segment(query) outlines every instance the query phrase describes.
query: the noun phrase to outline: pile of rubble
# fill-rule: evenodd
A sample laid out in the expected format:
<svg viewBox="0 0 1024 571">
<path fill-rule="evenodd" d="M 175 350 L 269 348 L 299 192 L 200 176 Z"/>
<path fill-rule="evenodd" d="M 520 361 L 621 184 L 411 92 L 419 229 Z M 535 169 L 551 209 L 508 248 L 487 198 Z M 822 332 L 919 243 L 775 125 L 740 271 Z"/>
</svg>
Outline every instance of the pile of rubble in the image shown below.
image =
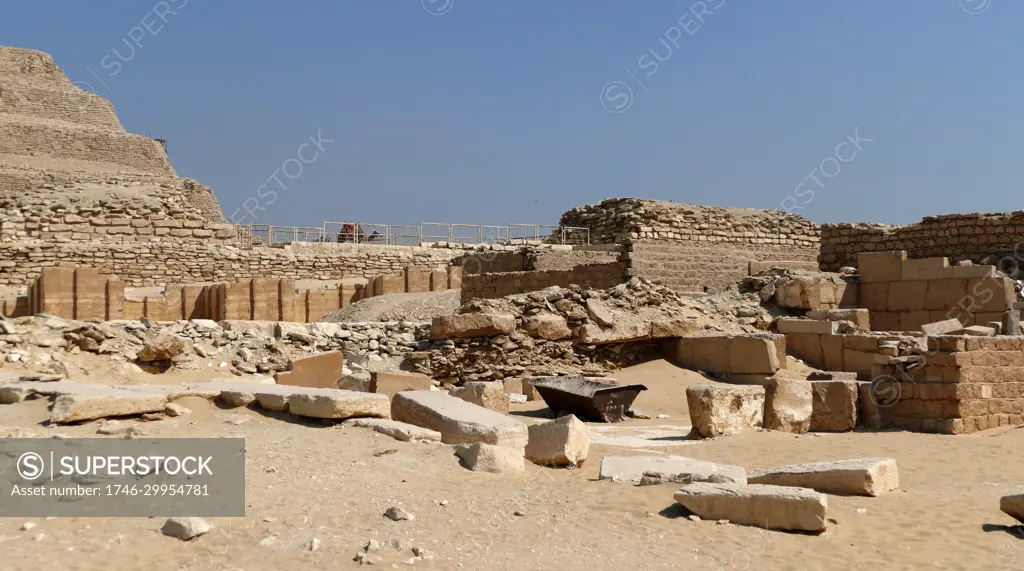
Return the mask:
<svg viewBox="0 0 1024 571">
<path fill-rule="evenodd" d="M 338 350 L 364 362 L 383 361 L 391 357 L 400 357 L 417 349 L 429 335 L 430 325 L 425 323 L 387 322 L 352 323 L 292 323 L 282 322 L 197 320 L 165 322 L 119 320 L 106 322 L 66 320 L 45 314 L 0 321 L 0 358 L 9 363 L 19 363 L 29 368 L 67 376 L 79 365 L 73 355 L 92 354 L 109 357 L 113 363 L 159 371 L 171 369 L 192 370 L 213 367 L 230 370 L 234 374 L 271 374 L 289 369 L 289 360 L 320 352 Z M 88 374 L 93 367 L 83 365 L 81 373 Z"/>
<path fill-rule="evenodd" d="M 67 355 L 92 354 L 110 357 L 114 366 L 141 367 L 152 372 L 222 368 L 238 375 L 277 373 L 289 369 L 289 360 L 327 351 L 341 351 L 351 363 L 395 369 L 401 366 L 453 383 L 542 375 L 573 374 L 600 376 L 605 372 L 659 357 L 663 340 L 708 331 L 743 333 L 767 330 L 776 316 L 789 314 L 771 301 L 762 306 L 758 291 L 748 283 L 704 298 L 690 298 L 643 279 L 635 278 L 626 283 L 604 290 L 558 287 L 496 299 L 474 300 L 462 306 L 457 314 L 435 318 L 434 323 L 399 321 L 289 323 L 265 321 L 221 321 L 201 320 L 158 322 L 149 320 L 75 321 L 42 314 L 0 322 L 0 358 L 38 370 L 66 376 L 76 368 L 88 370 Z"/>
</svg>

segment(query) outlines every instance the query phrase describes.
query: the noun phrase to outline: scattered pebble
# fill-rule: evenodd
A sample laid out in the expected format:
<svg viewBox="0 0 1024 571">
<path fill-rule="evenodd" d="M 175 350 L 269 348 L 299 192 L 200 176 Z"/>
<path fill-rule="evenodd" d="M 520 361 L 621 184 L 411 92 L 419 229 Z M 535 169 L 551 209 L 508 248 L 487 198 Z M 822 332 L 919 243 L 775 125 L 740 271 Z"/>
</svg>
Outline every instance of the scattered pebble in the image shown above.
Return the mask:
<svg viewBox="0 0 1024 571">
<path fill-rule="evenodd" d="M 315 551 L 319 548 L 321 541 L 317 538 L 313 537 L 307 544 L 307 549 L 310 551 Z"/>
<path fill-rule="evenodd" d="M 414 514 L 395 506 L 392 506 L 387 509 L 383 515 L 393 521 L 410 521 L 415 519 Z"/>
<path fill-rule="evenodd" d="M 37 525 L 36 523 L 30 522 L 25 522 L 21 527 L 21 531 L 28 531 L 34 529 Z"/>
<path fill-rule="evenodd" d="M 161 529 L 161 533 L 167 536 L 172 537 L 186 541 L 207 533 L 212 529 L 212 525 L 204 519 L 196 517 L 174 517 L 167 519 Z"/>
</svg>

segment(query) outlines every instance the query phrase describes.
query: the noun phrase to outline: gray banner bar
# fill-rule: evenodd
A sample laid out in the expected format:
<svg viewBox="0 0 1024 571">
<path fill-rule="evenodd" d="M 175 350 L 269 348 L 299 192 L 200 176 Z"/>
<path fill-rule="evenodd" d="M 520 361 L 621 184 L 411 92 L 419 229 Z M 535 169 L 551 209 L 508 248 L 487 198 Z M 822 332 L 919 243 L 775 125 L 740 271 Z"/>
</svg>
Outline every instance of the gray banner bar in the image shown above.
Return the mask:
<svg viewBox="0 0 1024 571">
<path fill-rule="evenodd" d="M 237 517 L 245 515 L 245 446 L 242 438 L 201 438 L 121 439 L 82 438 L 78 439 L 0 439 L 0 517 L 105 517 L 128 516 L 163 517 L 184 516 Z"/>
</svg>

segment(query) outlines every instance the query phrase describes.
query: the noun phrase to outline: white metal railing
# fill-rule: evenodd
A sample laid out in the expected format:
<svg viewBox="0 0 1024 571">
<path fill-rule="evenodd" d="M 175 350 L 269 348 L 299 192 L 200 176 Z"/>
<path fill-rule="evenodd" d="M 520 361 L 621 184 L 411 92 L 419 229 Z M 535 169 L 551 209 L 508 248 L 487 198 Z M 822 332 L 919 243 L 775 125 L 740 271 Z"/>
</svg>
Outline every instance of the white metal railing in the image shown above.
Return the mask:
<svg viewBox="0 0 1024 571">
<path fill-rule="evenodd" d="M 529 224 L 487 225 L 477 225 L 425 222 L 418 225 L 407 225 L 325 221 L 321 227 L 281 226 L 262 224 L 241 225 L 237 227 L 239 243 L 245 247 L 260 246 L 281 246 L 295 242 L 319 242 L 415 246 L 427 243 L 442 242 L 462 244 L 515 244 L 536 243 L 582 245 L 590 245 L 590 233 L 588 228 Z"/>
</svg>

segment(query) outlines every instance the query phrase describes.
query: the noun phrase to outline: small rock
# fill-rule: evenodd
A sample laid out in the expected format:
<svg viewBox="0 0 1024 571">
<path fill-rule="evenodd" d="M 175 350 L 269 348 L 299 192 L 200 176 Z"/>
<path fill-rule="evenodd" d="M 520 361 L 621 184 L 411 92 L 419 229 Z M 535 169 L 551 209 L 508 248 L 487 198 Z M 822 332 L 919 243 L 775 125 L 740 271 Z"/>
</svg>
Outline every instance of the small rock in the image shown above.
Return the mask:
<svg viewBox="0 0 1024 571">
<path fill-rule="evenodd" d="M 115 420 L 109 420 L 100 425 L 97 430 L 97 434 L 108 435 L 120 435 L 131 434 L 134 430 L 134 425 L 123 425 Z"/>
<path fill-rule="evenodd" d="M 513 513 L 513 515 L 518 517 L 522 517 L 526 516 L 526 513 L 524 511 L 520 510 L 515 510 Z"/>
<path fill-rule="evenodd" d="M 414 514 L 397 507 L 393 506 L 388 508 L 383 515 L 393 521 L 411 521 L 415 519 Z"/>
<path fill-rule="evenodd" d="M 702 521 L 700 517 L 694 514 L 690 514 L 687 518 L 691 521 L 698 522 Z"/>
<path fill-rule="evenodd" d="M 365 553 L 372 553 L 377 552 L 380 548 L 380 542 L 374 539 L 370 539 L 363 548 Z"/>
<path fill-rule="evenodd" d="M 266 537 L 259 541 L 258 545 L 262 547 L 267 547 L 277 542 L 277 535 L 271 535 Z"/>
<path fill-rule="evenodd" d="M 418 560 L 417 558 L 414 557 L 403 560 L 403 564 L 408 565 L 414 565 Z"/>
<path fill-rule="evenodd" d="M 184 406 L 174 402 L 166 404 L 165 411 L 169 416 L 176 417 L 182 416 L 191 413 L 191 410 Z"/>
<path fill-rule="evenodd" d="M 651 416 L 641 411 L 634 409 L 630 409 L 626 411 L 626 416 L 636 419 L 650 419 Z"/>
<path fill-rule="evenodd" d="M 165 535 L 186 541 L 204 534 L 208 532 L 212 529 L 212 525 L 204 519 L 196 517 L 174 517 L 168 519 L 160 530 Z"/>
<path fill-rule="evenodd" d="M 35 535 L 30 539 L 33 541 L 39 542 L 46 538 L 46 536 L 44 533 L 40 533 Z"/>
<path fill-rule="evenodd" d="M 25 522 L 21 527 L 21 531 L 27 531 L 31 530 L 35 528 L 37 524 L 36 524 L 32 522 Z"/>
<path fill-rule="evenodd" d="M 310 551 L 315 551 L 319 548 L 321 541 L 317 538 L 312 538 L 307 544 L 307 549 Z"/>
<path fill-rule="evenodd" d="M 865 514 L 867 513 L 867 509 L 865 508 L 857 508 L 856 511 L 859 514 Z"/>
<path fill-rule="evenodd" d="M 719 525 L 727 525 L 730 523 L 729 520 L 723 519 L 724 520 L 719 520 L 716 522 L 718 526 Z"/>
</svg>

